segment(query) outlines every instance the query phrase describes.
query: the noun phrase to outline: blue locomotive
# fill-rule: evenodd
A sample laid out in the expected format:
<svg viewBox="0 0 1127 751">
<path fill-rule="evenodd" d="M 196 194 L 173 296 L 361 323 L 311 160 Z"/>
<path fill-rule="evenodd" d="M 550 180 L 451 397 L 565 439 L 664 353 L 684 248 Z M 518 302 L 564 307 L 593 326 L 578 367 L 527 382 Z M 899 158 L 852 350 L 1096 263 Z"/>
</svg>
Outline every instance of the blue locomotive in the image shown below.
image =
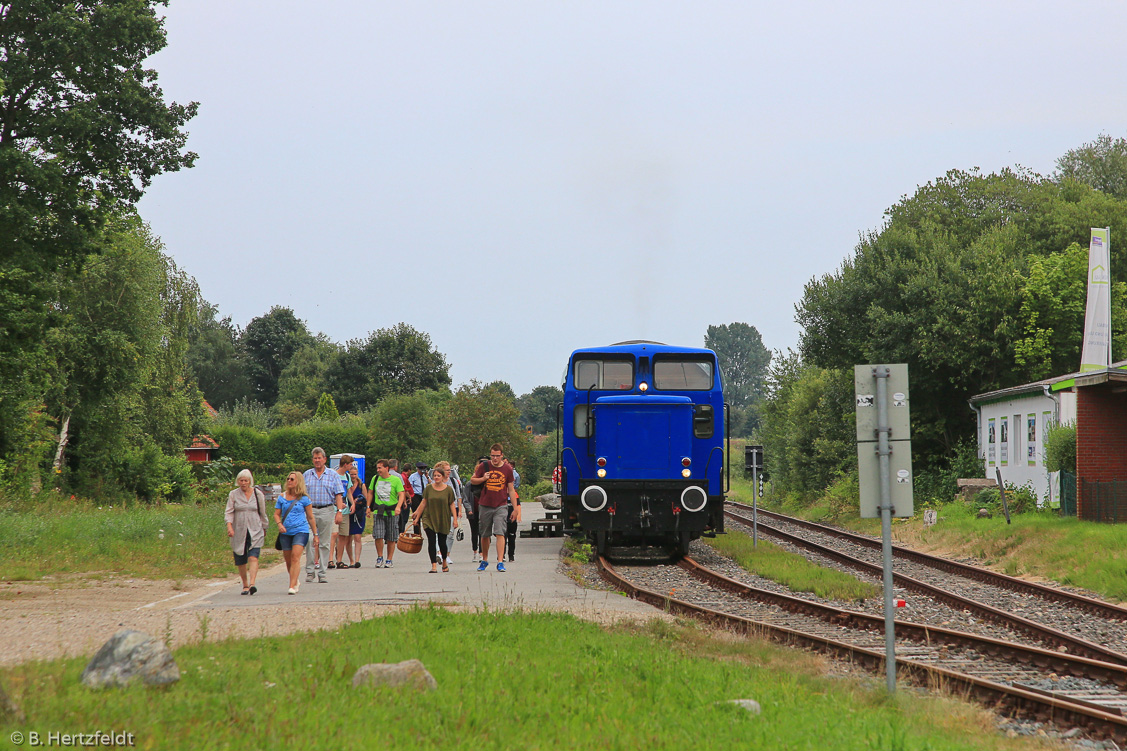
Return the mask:
<svg viewBox="0 0 1127 751">
<path fill-rule="evenodd" d="M 605 554 L 608 544 L 671 544 L 684 556 L 691 541 L 706 532 L 723 532 L 723 499 L 727 488 L 725 441 L 728 422 L 717 358 L 712 350 L 670 346 L 650 341 L 635 341 L 574 351 L 570 356 L 564 380 L 560 419 L 563 517 L 566 529 L 579 528 L 593 537 L 598 553 Z"/>
</svg>

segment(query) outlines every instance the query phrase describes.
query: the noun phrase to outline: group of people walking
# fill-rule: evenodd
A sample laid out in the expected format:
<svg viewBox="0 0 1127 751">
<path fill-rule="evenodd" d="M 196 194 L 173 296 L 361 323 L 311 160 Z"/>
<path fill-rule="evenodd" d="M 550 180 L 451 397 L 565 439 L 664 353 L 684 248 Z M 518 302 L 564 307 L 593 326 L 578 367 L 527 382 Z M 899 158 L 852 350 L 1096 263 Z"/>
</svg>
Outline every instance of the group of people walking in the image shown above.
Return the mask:
<svg viewBox="0 0 1127 751">
<path fill-rule="evenodd" d="M 521 479 L 498 443 L 479 461 L 468 483 L 462 481 L 457 468 L 442 460 L 432 468 L 420 461 L 414 473 L 399 473 L 396 460 L 379 459 L 371 482 L 365 485 L 351 456 L 343 455 L 337 469 L 328 468 L 326 452 L 319 447 L 312 450 L 312 468 L 302 473 L 295 471 L 286 476 L 280 497 L 274 503 L 274 520 L 279 532 L 275 546 L 282 551 L 289 575 L 289 595 L 298 594 L 304 552 L 306 582 L 328 582 L 327 570 L 359 567 L 364 532 L 371 513 L 371 532 L 376 552 L 375 568 L 392 568 L 399 535 L 411 528 L 426 534 L 431 573 L 450 571 L 450 552 L 456 532 L 462 536 L 461 519 L 466 519 L 478 572 L 488 569 L 491 537 L 495 542 L 497 572 L 505 572 L 505 555 L 514 560 L 517 525 L 522 519 L 518 490 Z M 225 513 L 227 532 L 245 595 L 255 595 L 259 557 L 268 525 L 265 494 L 254 486 L 252 473 L 244 469 L 236 477 L 236 488 L 229 493 Z"/>
</svg>

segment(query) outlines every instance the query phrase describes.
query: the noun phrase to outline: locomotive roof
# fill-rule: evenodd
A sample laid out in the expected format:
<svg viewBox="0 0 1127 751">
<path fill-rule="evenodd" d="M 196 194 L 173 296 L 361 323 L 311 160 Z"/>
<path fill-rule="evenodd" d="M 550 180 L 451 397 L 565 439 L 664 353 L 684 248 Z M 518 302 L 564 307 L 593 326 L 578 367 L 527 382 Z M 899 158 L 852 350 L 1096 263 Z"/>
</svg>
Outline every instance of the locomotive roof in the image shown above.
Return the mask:
<svg viewBox="0 0 1127 751">
<path fill-rule="evenodd" d="M 618 354 L 694 354 L 715 356 L 715 352 L 709 349 L 685 347 L 670 345 L 657 342 L 639 340 L 612 344 L 613 345 L 589 347 L 575 350 L 572 354 L 572 358 L 579 354 L 597 354 L 601 353 Z"/>
</svg>

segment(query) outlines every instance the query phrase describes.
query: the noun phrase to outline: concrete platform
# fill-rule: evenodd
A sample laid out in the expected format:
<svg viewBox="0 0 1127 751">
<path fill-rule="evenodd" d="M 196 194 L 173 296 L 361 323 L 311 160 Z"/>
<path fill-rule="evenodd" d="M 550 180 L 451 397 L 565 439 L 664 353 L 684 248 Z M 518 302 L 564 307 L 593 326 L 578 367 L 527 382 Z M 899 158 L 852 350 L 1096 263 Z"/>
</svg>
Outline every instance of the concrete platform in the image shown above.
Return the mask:
<svg viewBox="0 0 1127 751">
<path fill-rule="evenodd" d="M 361 557 L 362 568 L 327 571 L 328 583 L 306 582 L 303 572 L 298 595 L 288 595 L 288 576 L 282 564 L 259 573 L 256 596 L 242 596 L 239 581 L 182 604 L 177 609 L 186 609 L 330 604 L 337 605 L 353 603 L 380 606 L 400 606 L 431 602 L 471 608 L 507 609 L 511 608 L 564 610 L 579 613 L 585 610 L 646 617 L 659 615 L 655 609 L 616 593 L 582 588 L 561 571 L 561 549 L 565 538 L 518 538 L 515 562 L 506 562 L 506 573 L 497 572 L 495 551 L 491 551 L 489 569 L 478 573 L 468 538 L 454 544 L 450 572 L 431 574 L 425 541 L 422 553 L 411 555 L 396 551 L 393 569 L 374 568 L 376 558 L 374 544 L 369 534 L 365 539 Z M 523 503 L 523 520 L 519 529 L 528 529 L 532 521 L 544 516 L 540 503 Z M 275 538 L 273 529 L 267 539 Z"/>
</svg>

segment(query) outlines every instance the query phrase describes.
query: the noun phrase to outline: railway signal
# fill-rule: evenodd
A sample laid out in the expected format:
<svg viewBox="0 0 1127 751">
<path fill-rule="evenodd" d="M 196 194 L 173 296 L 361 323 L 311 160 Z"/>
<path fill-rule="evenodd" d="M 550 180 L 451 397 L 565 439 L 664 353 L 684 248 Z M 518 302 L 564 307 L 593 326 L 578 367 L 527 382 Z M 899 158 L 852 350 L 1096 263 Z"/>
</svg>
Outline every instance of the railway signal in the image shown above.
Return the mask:
<svg viewBox="0 0 1127 751">
<path fill-rule="evenodd" d="M 745 472 L 751 472 L 752 476 L 753 510 L 752 520 L 753 536 L 753 548 L 757 548 L 757 500 L 763 496 L 763 481 L 764 459 L 763 445 L 746 445 L 745 450 Z"/>
</svg>

